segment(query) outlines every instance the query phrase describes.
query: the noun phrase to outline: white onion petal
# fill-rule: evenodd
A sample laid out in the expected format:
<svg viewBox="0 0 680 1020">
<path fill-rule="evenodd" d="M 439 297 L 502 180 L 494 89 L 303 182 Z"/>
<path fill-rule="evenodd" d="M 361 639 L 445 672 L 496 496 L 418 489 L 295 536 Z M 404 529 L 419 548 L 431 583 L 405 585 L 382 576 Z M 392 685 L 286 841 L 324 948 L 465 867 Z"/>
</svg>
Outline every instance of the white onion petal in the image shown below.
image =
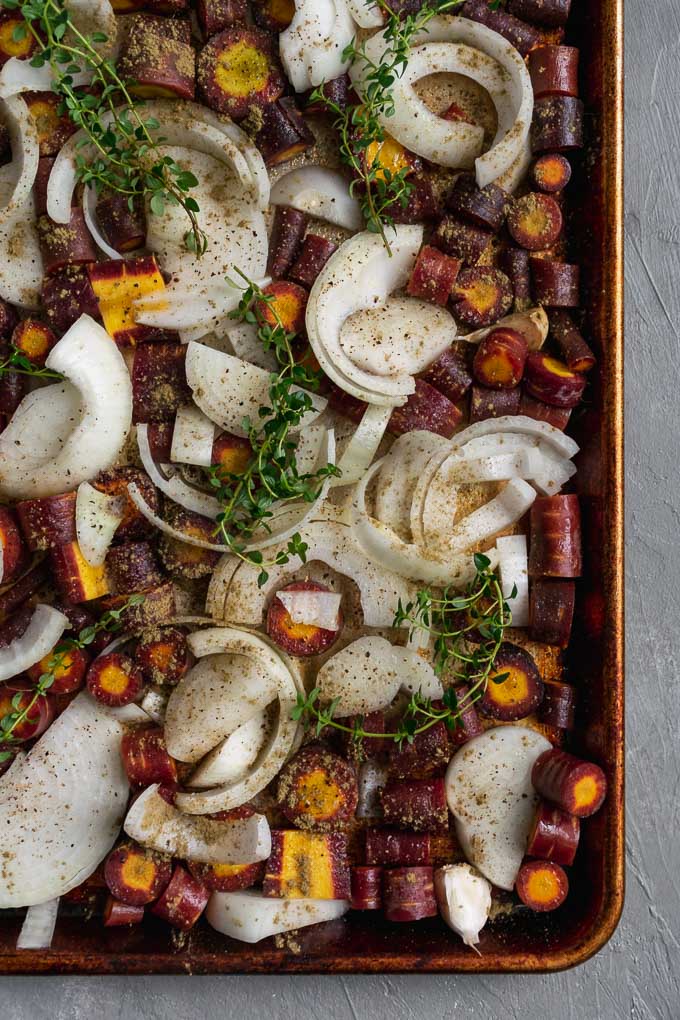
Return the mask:
<svg viewBox="0 0 680 1020">
<path fill-rule="evenodd" d="M 81 552 L 86 562 L 92 566 L 101 566 L 104 562 L 115 533 L 124 516 L 124 504 L 120 497 L 110 495 L 95 488 L 88 482 L 82 482 L 77 489 L 75 515 L 77 540 Z"/>
<path fill-rule="evenodd" d="M 339 611 L 342 598 L 341 594 L 327 591 L 307 590 L 283 590 L 277 593 L 277 598 L 283 605 L 294 624 L 302 624 L 332 631 L 338 630 L 340 625 Z"/>
<path fill-rule="evenodd" d="M 24 672 L 48 654 L 58 642 L 62 634 L 70 625 L 65 615 L 52 607 L 41 603 L 36 606 L 25 632 L 0 649 L 0 681 L 7 680 Z"/>
<path fill-rule="evenodd" d="M 249 889 L 241 892 L 213 893 L 206 908 L 205 917 L 209 924 L 220 933 L 234 939 L 252 944 L 274 935 L 342 917 L 349 909 L 349 900 L 300 898 L 296 899 L 283 899 L 264 896 L 261 891 Z"/>
<path fill-rule="evenodd" d="M 343 52 L 354 37 L 354 25 L 346 4 L 346 0 L 295 0 L 295 13 L 289 26 L 280 34 L 279 43 L 280 57 L 287 77 L 297 92 L 303 92 L 343 75 L 349 66 L 349 60 L 343 58 Z"/>
<path fill-rule="evenodd" d="M 215 424 L 205 416 L 201 410 L 192 404 L 180 406 L 176 413 L 171 446 L 171 460 L 176 463 L 210 467 L 212 460 L 212 451 L 215 434 Z"/>
<path fill-rule="evenodd" d="M 529 593 L 527 541 L 525 535 L 512 535 L 498 538 L 496 544 L 499 556 L 498 563 L 502 594 L 507 601 L 512 614 L 512 627 L 527 627 L 529 623 Z M 511 598 L 512 590 L 516 588 L 516 595 Z"/>
<path fill-rule="evenodd" d="M 16 945 L 17 950 L 29 950 L 50 949 L 56 925 L 59 906 L 59 898 L 54 898 L 43 903 L 30 906 L 27 911 Z"/>
<path fill-rule="evenodd" d="M 271 204 L 289 206 L 307 214 L 353 231 L 361 230 L 363 223 L 363 219 L 358 201 L 350 195 L 347 180 L 337 171 L 325 167 L 308 165 L 289 172 L 277 180 L 271 191 Z"/>
</svg>

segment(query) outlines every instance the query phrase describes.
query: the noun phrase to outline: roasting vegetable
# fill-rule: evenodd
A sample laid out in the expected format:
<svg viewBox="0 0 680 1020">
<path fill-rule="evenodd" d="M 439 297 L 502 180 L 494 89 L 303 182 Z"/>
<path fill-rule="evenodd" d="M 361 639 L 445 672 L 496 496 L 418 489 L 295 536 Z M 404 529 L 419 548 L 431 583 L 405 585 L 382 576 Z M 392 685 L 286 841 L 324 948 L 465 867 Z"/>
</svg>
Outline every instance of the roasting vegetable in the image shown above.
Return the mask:
<svg viewBox="0 0 680 1020">
<path fill-rule="evenodd" d="M 558 864 L 547 861 L 530 861 L 522 866 L 516 880 L 516 886 L 517 894 L 525 905 L 538 912 L 550 911 L 558 908 L 567 897 L 569 886 L 568 880 L 565 872 Z"/>
<path fill-rule="evenodd" d="M 465 944 L 474 948 L 479 943 L 479 934 L 488 919 L 491 906 L 491 884 L 466 864 L 454 864 L 438 868 L 434 874 L 434 885 L 439 910 L 448 926 L 460 935 Z"/>
<path fill-rule="evenodd" d="M 346 837 L 339 833 L 322 834 L 292 830 L 272 830 L 272 848 L 263 882 L 262 891 L 265 896 L 289 899 L 348 899 L 350 894 L 350 873 L 347 858 Z"/>
<path fill-rule="evenodd" d="M 433 868 L 422 867 L 400 867 L 384 871 L 383 894 L 383 902 L 385 917 L 392 922 L 410 922 L 436 916 L 437 910 L 433 881 Z"/>
<path fill-rule="evenodd" d="M 532 782 L 536 790 L 544 797 L 564 810 L 581 818 L 588 817 L 598 811 L 606 796 L 607 786 L 605 774 L 598 765 L 580 759 L 562 750 L 552 749 L 543 753 L 535 762 L 532 771 Z"/>
<path fill-rule="evenodd" d="M 279 774 L 277 788 L 277 804 L 287 819 L 300 828 L 331 832 L 346 823 L 353 817 L 358 797 L 356 777 L 354 771 L 343 758 L 330 752 L 319 746 L 308 745 L 286 764 Z"/>
</svg>

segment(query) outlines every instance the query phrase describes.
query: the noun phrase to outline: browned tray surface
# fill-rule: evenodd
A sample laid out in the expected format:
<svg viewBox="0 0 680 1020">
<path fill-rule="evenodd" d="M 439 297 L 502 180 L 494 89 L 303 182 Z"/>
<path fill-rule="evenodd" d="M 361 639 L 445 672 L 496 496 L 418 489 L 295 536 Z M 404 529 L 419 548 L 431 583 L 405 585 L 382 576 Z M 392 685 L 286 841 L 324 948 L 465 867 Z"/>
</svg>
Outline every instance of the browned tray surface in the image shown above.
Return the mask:
<svg viewBox="0 0 680 1020">
<path fill-rule="evenodd" d="M 623 533 L 622 312 L 623 268 L 622 239 L 622 151 L 623 143 L 622 0 L 576 0 L 567 38 L 581 47 L 581 94 L 586 104 L 588 140 L 581 177 L 570 187 L 577 200 L 572 231 L 573 260 L 581 263 L 590 335 L 599 351 L 600 377 L 576 436 L 582 447 L 577 478 L 586 526 L 588 577 L 578 586 L 577 625 L 566 665 L 581 692 L 582 718 L 578 736 L 582 750 L 602 763 L 607 770 L 610 792 L 603 809 L 585 825 L 575 866 L 570 871 L 571 892 L 563 908 L 544 916 L 526 911 L 498 921 L 481 933 L 480 957 L 464 946 L 438 919 L 402 926 L 356 914 L 300 932 L 297 951 L 276 948 L 271 939 L 254 946 L 228 940 L 203 924 L 178 943 L 168 928 L 150 916 L 141 927 L 127 930 L 102 928 L 100 920 L 61 915 L 51 951 L 16 953 L 15 946 L 23 911 L 0 921 L 0 973 L 156 973 L 451 972 L 550 971 L 581 963 L 604 946 L 618 923 L 624 896 Z"/>
</svg>

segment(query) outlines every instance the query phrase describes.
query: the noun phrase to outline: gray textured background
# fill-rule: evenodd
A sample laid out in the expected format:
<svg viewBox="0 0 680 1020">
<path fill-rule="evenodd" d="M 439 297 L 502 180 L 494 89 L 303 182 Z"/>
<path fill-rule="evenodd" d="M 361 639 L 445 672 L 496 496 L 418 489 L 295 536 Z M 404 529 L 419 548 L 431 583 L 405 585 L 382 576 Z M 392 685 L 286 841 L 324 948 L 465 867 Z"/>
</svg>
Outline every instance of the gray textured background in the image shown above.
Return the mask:
<svg viewBox="0 0 680 1020">
<path fill-rule="evenodd" d="M 232 1017 L 255 1020 L 263 1014 L 279 1020 L 318 1018 L 325 1020 L 435 1020 L 452 1016 L 491 1020 L 563 1020 L 680 1019 L 680 757 L 679 708 L 680 490 L 678 484 L 678 427 L 680 294 L 680 0 L 627 0 L 627 189 L 625 218 L 627 243 L 627 384 L 628 816 L 628 887 L 624 917 L 610 944 L 587 965 L 565 974 L 542 977 L 273 977 L 0 979 L 0 1009 L 6 1020 L 74 1020 L 97 1017 L 141 1020 Z"/>
</svg>

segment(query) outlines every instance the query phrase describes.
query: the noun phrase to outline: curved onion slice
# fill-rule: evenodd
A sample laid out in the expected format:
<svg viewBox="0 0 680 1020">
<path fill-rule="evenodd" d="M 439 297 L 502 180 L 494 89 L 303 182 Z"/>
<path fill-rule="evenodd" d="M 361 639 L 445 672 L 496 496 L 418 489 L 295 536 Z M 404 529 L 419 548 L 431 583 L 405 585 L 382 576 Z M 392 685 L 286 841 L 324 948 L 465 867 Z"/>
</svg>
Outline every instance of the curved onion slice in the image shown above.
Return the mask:
<svg viewBox="0 0 680 1020">
<path fill-rule="evenodd" d="M 325 167 L 308 165 L 291 171 L 277 180 L 271 191 L 271 204 L 289 206 L 318 218 L 353 231 L 362 230 L 363 219 L 358 201 L 350 195 L 348 182 L 339 172 Z"/>
<path fill-rule="evenodd" d="M 366 506 L 366 490 L 369 483 L 382 466 L 381 460 L 371 467 L 357 487 L 352 507 L 352 529 L 356 540 L 370 559 L 388 569 L 411 579 L 441 586 L 465 586 L 474 576 L 475 570 L 472 556 L 464 554 L 461 549 L 454 550 L 452 555 L 446 550 L 447 555 L 440 560 L 428 559 L 418 546 L 406 543 L 382 523 L 369 515 Z M 494 550 L 489 550 L 486 554 L 494 564 L 498 556 Z M 528 486 L 535 498 L 535 491 Z"/>
<path fill-rule="evenodd" d="M 78 695 L 52 724 L 12 774 L 12 783 L 4 782 L 0 802 L 0 852 L 3 862 L 3 880 L 0 886 L 0 908 L 34 905 L 62 895 L 88 878 L 115 843 L 125 811 L 129 789 L 120 754 L 120 742 L 125 728 L 116 715 L 83 692 Z"/>
<path fill-rule="evenodd" d="M 157 120 L 164 145 L 184 147 L 218 160 L 232 170 L 241 186 L 249 188 L 254 188 L 253 176 L 249 163 L 240 146 L 221 126 L 215 115 L 199 104 L 166 99 L 145 100 L 144 109 L 144 120 Z M 78 179 L 76 160 L 79 154 L 85 158 L 93 154 L 92 146 L 80 144 L 88 138 L 83 131 L 79 131 L 68 140 L 57 155 L 48 183 L 47 194 L 47 213 L 56 223 L 69 223 L 72 198 Z M 111 115 L 105 116 L 101 119 L 105 127 L 111 121 Z"/>
<path fill-rule="evenodd" d="M 33 196 L 29 193 L 17 205 L 13 204 L 9 212 L 0 212 L 0 298 L 21 308 L 31 311 L 39 309 L 41 301 L 40 293 L 44 275 L 42 257 L 38 237 Z M 4 191 L 3 185 L 11 175 L 11 166 L 0 168 L 0 191 Z"/>
<path fill-rule="evenodd" d="M 124 830 L 130 838 L 151 849 L 177 857 L 213 864 L 245 864 L 267 859 L 271 852 L 271 837 L 269 825 L 264 815 L 254 814 L 246 818 L 217 821 L 203 818 L 199 820 L 183 813 L 166 801 L 158 792 L 159 787 L 156 783 L 143 791 L 130 808 L 124 822 Z"/>
<path fill-rule="evenodd" d="M 224 543 L 212 542 L 197 537 L 173 527 L 155 513 L 145 500 L 137 485 L 133 482 L 129 484 L 127 490 L 128 496 L 143 516 L 160 531 L 181 542 L 203 549 L 221 552 L 226 552 Z"/>
<path fill-rule="evenodd" d="M 522 479 L 511 479 L 495 497 L 476 510 L 462 518 L 451 528 L 446 521 L 441 521 L 439 531 L 426 535 L 427 549 L 434 549 L 446 556 L 461 553 L 477 544 L 488 540 L 515 524 L 528 510 L 536 498 L 536 490 Z"/>
<path fill-rule="evenodd" d="M 168 701 L 164 726 L 165 738 L 169 754 L 179 761 L 194 763 L 198 761 L 254 715 L 260 712 L 275 699 L 280 685 L 277 676 L 271 673 L 269 667 L 272 653 L 245 647 L 232 640 L 230 647 L 243 650 L 205 656 L 200 659 L 173 690 Z"/>
<path fill-rule="evenodd" d="M 109 244 L 102 234 L 96 212 L 97 199 L 98 197 L 96 190 L 93 185 L 86 185 L 83 187 L 82 202 L 82 207 L 84 219 L 87 227 L 95 242 L 104 255 L 109 259 L 118 260 L 122 258 L 121 254 Z"/>
<path fill-rule="evenodd" d="M 302 624 L 328 630 L 339 630 L 339 611 L 342 598 L 341 594 L 329 591 L 307 590 L 283 590 L 277 593 L 277 598 L 284 606 L 294 624 Z"/>
<path fill-rule="evenodd" d="M 460 337 L 467 342 L 477 344 L 494 330 L 501 328 L 510 328 L 515 330 L 523 336 L 530 350 L 537 350 L 541 348 L 548 334 L 549 324 L 547 314 L 541 305 L 522 312 L 515 312 L 506 316 L 491 326 L 485 327 Z"/>
<path fill-rule="evenodd" d="M 579 450 L 578 444 L 570 437 L 560 430 L 544 422 L 520 415 L 487 419 L 474 423 L 455 435 L 451 442 L 452 448 L 462 446 L 474 439 L 494 433 L 507 433 L 525 435 L 543 440 L 564 458 L 571 459 Z"/>
<path fill-rule="evenodd" d="M 59 906 L 59 897 L 40 904 L 36 904 L 28 908 L 16 945 L 17 950 L 44 949 L 50 948 L 55 930 Z"/>
<path fill-rule="evenodd" d="M 383 17 L 378 5 L 367 0 L 346 0 L 349 11 L 353 19 L 360 28 L 375 28 L 380 27 L 383 23 Z"/>
<path fill-rule="evenodd" d="M 403 670 L 402 688 L 413 694 L 420 692 L 424 698 L 441 699 L 444 693 L 442 683 L 435 673 L 430 663 L 412 647 L 401 647 L 393 646 L 393 655 L 399 662 Z"/>
<path fill-rule="evenodd" d="M 538 799 L 531 782 L 531 771 L 536 758 L 551 747 L 549 741 L 536 731 L 522 726 L 504 726 L 491 729 L 467 742 L 451 759 L 445 778 L 448 805 L 455 818 L 456 835 L 467 858 L 488 880 L 502 889 L 511 890 L 525 854 L 529 831 Z"/>
<path fill-rule="evenodd" d="M 380 636 L 366 636 L 358 639 L 327 659 L 317 674 L 316 682 L 322 701 L 327 704 L 338 699 L 335 715 L 339 717 L 368 713 L 385 708 L 391 703 L 401 687 L 401 680 L 390 642 Z"/>
<path fill-rule="evenodd" d="M 237 177 L 236 173 L 220 159 L 185 145 L 163 145 L 158 147 L 163 158 L 170 158 L 198 180 L 199 184 L 192 192 L 200 208 L 195 217 L 206 238 L 206 249 L 199 259 L 187 248 L 186 239 L 188 224 L 186 212 L 180 205 L 166 204 L 162 213 L 157 215 L 147 206 L 147 226 L 146 247 L 155 253 L 161 266 L 174 278 L 170 290 L 182 286 L 200 299 L 208 299 L 219 282 L 238 268 L 250 279 L 262 278 L 266 270 L 268 244 L 266 226 L 263 214 L 256 204 L 250 187 Z M 228 141 L 222 134 L 216 133 L 224 142 Z"/>
<path fill-rule="evenodd" d="M 0 69 L 0 98 L 7 99 L 27 91 L 50 91 L 52 86 L 53 78 L 52 70 L 48 62 L 41 67 L 33 67 L 29 59 L 10 57 Z"/>
<path fill-rule="evenodd" d="M 512 627 L 529 627 L 529 594 L 527 541 L 525 535 L 512 535 L 498 538 L 496 544 L 499 556 L 498 564 L 502 593 L 508 604 L 512 614 Z M 516 592 L 514 598 L 510 597 L 514 588 Z"/>
<path fill-rule="evenodd" d="M 191 789 L 205 789 L 234 782 L 245 777 L 249 769 L 253 766 L 264 746 L 268 736 L 268 713 L 264 710 L 258 712 L 240 726 L 224 740 L 220 746 L 207 755 L 197 767 L 186 784 Z"/>
<path fill-rule="evenodd" d="M 265 351 L 258 335 L 258 327 L 252 323 L 241 323 L 236 325 L 230 324 L 226 331 L 226 335 L 233 352 L 238 358 L 251 363 L 271 373 L 277 369 L 277 361 L 273 350 Z"/>
<path fill-rule="evenodd" d="M 332 487 L 357 483 L 371 464 L 386 431 L 392 412 L 391 406 L 369 405 L 337 464 L 341 475 L 332 479 L 330 483 Z"/>
<path fill-rule="evenodd" d="M 306 561 L 320 560 L 336 571 L 349 577 L 359 588 L 365 626 L 373 627 L 391 627 L 399 600 L 406 602 L 414 597 L 416 589 L 397 574 L 378 565 L 367 562 L 366 557 L 354 540 L 352 530 L 348 525 L 332 520 L 309 521 L 300 530 L 301 539 L 308 545 Z M 269 578 L 262 587 L 258 586 L 259 567 L 249 563 L 242 563 L 227 555 L 218 565 L 211 579 L 206 606 L 215 619 L 255 626 L 261 626 L 265 609 L 270 597 L 284 585 L 286 576 L 294 571 L 294 566 L 282 564 L 268 567 Z M 273 559 L 276 548 L 268 558 Z"/>
<path fill-rule="evenodd" d="M 343 58 L 344 51 L 354 36 L 354 25 L 346 5 L 346 0 L 295 0 L 295 14 L 289 26 L 280 34 L 279 43 L 280 57 L 287 77 L 297 92 L 303 92 L 343 75 L 349 66 L 349 60 Z"/>
<path fill-rule="evenodd" d="M 414 36 L 405 73 L 393 86 L 394 114 L 383 124 L 397 140 L 416 153 L 440 164 L 455 167 L 470 166 L 474 158 L 478 186 L 484 187 L 511 169 L 525 151 L 533 110 L 533 92 L 527 67 L 517 50 L 499 34 L 485 26 L 461 17 L 439 16 L 431 19 L 426 28 Z M 482 140 L 479 128 L 461 122 L 453 124 L 433 115 L 415 93 L 413 82 L 437 71 L 456 71 L 475 80 L 490 93 L 498 114 L 498 130 L 491 149 L 479 156 Z M 379 33 L 365 44 L 369 60 L 377 60 L 385 47 L 385 37 Z M 356 87 L 361 91 L 365 66 L 358 61 L 350 71 Z"/>
<path fill-rule="evenodd" d="M 5 495 L 19 499 L 50 496 L 75 489 L 79 484 L 111 466 L 122 448 L 130 427 L 132 415 L 132 388 L 125 362 L 119 350 L 106 331 L 89 316 L 83 314 L 49 353 L 45 366 L 63 374 L 79 394 L 82 410 L 58 453 L 50 461 L 32 453 L 31 428 L 34 419 L 38 428 L 40 418 L 51 401 L 55 387 L 51 386 L 34 392 L 22 401 L 10 424 L 0 437 L 0 491 Z M 17 445 L 17 430 L 24 442 Z"/>
<path fill-rule="evenodd" d="M 341 329 L 340 342 L 344 352 L 358 368 L 377 376 L 415 375 L 450 347 L 457 334 L 455 321 L 447 310 L 416 298 L 406 296 L 388 297 L 384 307 L 362 309 L 345 320 Z"/>
<path fill-rule="evenodd" d="M 240 941 L 253 944 L 273 935 L 340 918 L 350 909 L 349 900 L 299 898 L 301 899 L 285 899 L 266 897 L 261 891 L 250 889 L 238 892 L 213 892 L 206 908 L 205 917 L 209 924 L 220 933 Z"/>
<path fill-rule="evenodd" d="M 224 317 L 237 308 L 242 296 L 242 288 L 222 279 L 213 282 L 212 286 L 199 291 L 184 284 L 172 284 L 163 291 L 149 294 L 133 302 L 135 321 L 154 327 L 181 330 L 185 341 L 193 339 L 192 332 L 196 331 L 204 335 L 214 328 L 218 331 Z M 269 280 L 259 280 L 257 285 L 264 286 Z"/>
<path fill-rule="evenodd" d="M 8 127 L 12 157 L 8 170 L 11 174 L 12 186 L 8 194 L 3 194 L 3 202 L 0 211 L 0 224 L 19 207 L 30 193 L 37 173 L 39 156 L 39 145 L 37 127 L 24 100 L 19 95 L 0 101 L 0 113 L 3 123 Z"/>
<path fill-rule="evenodd" d="M 406 541 L 411 538 L 410 511 L 416 486 L 427 464 L 434 456 L 450 449 L 449 441 L 435 433 L 425 430 L 415 430 L 398 437 L 383 460 L 377 479 L 375 491 L 375 517 Z"/>
<path fill-rule="evenodd" d="M 166 690 L 156 687 L 151 686 L 146 691 L 139 704 L 139 706 L 147 715 L 151 720 L 160 726 L 163 725 L 169 695 Z"/>
<path fill-rule="evenodd" d="M 0 680 L 4 681 L 20 674 L 39 661 L 52 650 L 69 624 L 65 615 L 52 607 L 44 604 L 38 604 L 24 633 L 0 649 Z"/>
<path fill-rule="evenodd" d="M 243 419 L 247 417 L 254 423 L 262 420 L 258 413 L 260 408 L 268 405 L 271 377 L 267 371 L 233 356 L 191 341 L 187 346 L 187 351 L 185 364 L 187 381 L 196 403 L 206 416 L 226 430 L 240 436 L 248 436 L 248 431 L 243 424 Z M 327 403 L 325 399 L 310 393 L 313 409 L 303 417 L 295 431 L 305 428 L 325 409 Z"/>
<path fill-rule="evenodd" d="M 164 465 L 162 471 L 156 464 L 152 456 L 148 438 L 148 425 L 141 424 L 137 426 L 137 439 L 140 458 L 145 470 L 156 487 L 172 500 L 189 511 L 214 519 L 221 510 L 219 501 L 208 493 L 192 487 L 176 474 L 172 465 Z"/>
<path fill-rule="evenodd" d="M 358 233 L 341 245 L 322 269 L 311 290 L 306 311 L 306 324 L 309 342 L 324 372 L 345 391 L 371 404 L 390 405 L 401 404 L 416 387 L 412 374 L 404 373 L 394 376 L 379 376 L 361 369 L 344 352 L 341 341 L 341 329 L 346 319 L 359 310 L 384 305 L 391 293 L 405 285 L 422 243 L 423 226 L 398 226 L 388 233 L 391 255 L 387 251 L 380 237 L 368 232 Z M 437 355 L 423 359 L 423 368 Z"/>
<path fill-rule="evenodd" d="M 114 535 L 124 516 L 124 507 L 121 499 L 96 489 L 88 482 L 82 482 L 77 489 L 75 516 L 77 538 L 80 550 L 86 562 L 92 566 L 102 566 Z"/>
<path fill-rule="evenodd" d="M 492 902 L 491 892 L 492 886 L 484 877 L 474 871 L 467 863 L 447 864 L 437 869 L 434 876 L 435 891 L 439 910 L 446 924 L 461 937 L 465 944 L 473 948 L 479 943 L 479 933 L 487 922 Z"/>
<path fill-rule="evenodd" d="M 212 464 L 212 451 L 215 434 L 215 424 L 205 416 L 201 410 L 191 403 L 180 407 L 176 413 L 171 446 L 171 458 L 172 462 L 208 467 Z"/>
<path fill-rule="evenodd" d="M 224 654 L 236 649 L 256 657 L 261 664 L 266 666 L 277 687 L 278 708 L 275 720 L 250 770 L 246 775 L 208 790 L 181 791 L 175 796 L 178 809 L 191 814 L 207 814 L 240 806 L 261 791 L 276 775 L 295 746 L 299 731 L 298 725 L 290 716 L 300 688 L 288 660 L 259 635 L 226 627 L 220 627 L 194 633 L 188 639 L 191 650 L 198 657 Z M 204 762 L 207 769 L 212 769 L 219 760 L 224 744 L 217 746 Z M 250 712 L 245 721 L 256 713 Z"/>
</svg>

